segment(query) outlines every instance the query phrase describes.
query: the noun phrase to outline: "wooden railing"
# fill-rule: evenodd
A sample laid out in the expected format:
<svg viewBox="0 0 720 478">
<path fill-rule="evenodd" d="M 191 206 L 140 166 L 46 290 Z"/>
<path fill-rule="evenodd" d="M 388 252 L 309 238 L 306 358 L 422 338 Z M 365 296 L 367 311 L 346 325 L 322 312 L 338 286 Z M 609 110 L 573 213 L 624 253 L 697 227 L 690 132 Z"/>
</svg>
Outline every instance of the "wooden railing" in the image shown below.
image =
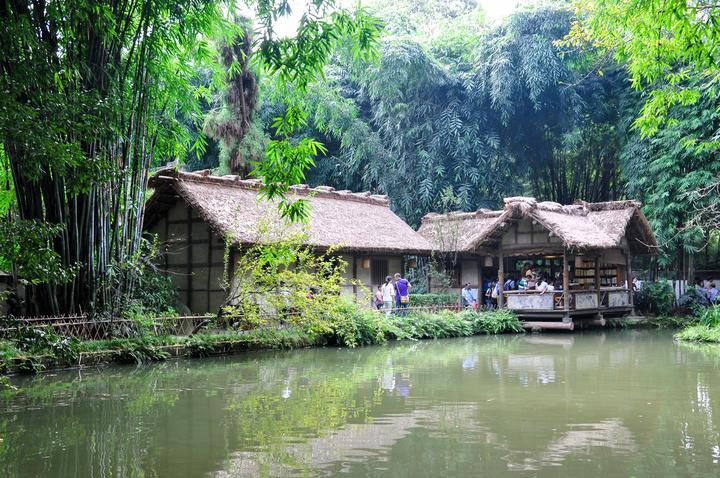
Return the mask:
<svg viewBox="0 0 720 478">
<path fill-rule="evenodd" d="M 569 303 L 568 310 L 573 311 L 591 309 L 628 307 L 630 303 L 629 290 L 625 288 L 601 288 L 599 292 L 592 289 L 580 289 L 567 291 Z M 506 307 L 515 310 L 547 310 L 560 311 L 565 310 L 565 300 L 566 294 L 562 291 L 556 291 L 542 292 L 534 290 L 527 291 L 503 291 Z"/>
</svg>

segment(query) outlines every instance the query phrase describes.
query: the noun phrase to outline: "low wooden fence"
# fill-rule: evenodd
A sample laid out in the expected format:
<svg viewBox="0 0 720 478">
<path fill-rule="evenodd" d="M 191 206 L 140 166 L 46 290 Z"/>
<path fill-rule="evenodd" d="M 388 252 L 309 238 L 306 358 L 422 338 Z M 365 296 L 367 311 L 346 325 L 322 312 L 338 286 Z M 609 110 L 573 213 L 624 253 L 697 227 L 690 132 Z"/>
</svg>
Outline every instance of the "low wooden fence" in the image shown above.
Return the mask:
<svg viewBox="0 0 720 478">
<path fill-rule="evenodd" d="M 109 319 L 93 319 L 83 315 L 64 316 L 18 317 L 0 317 L 0 338 L 9 338 L 18 336 L 23 330 L 43 328 L 63 337 L 72 337 L 84 340 L 98 340 L 114 338 L 130 338 L 145 335 L 178 335 L 189 336 L 204 328 L 216 328 L 220 329 L 233 328 L 237 325 L 229 317 L 226 322 L 215 316 L 204 315 L 200 316 L 165 317 L 137 320 L 121 318 Z M 457 304 L 446 304 L 442 305 L 412 306 L 390 309 L 392 315 L 405 315 L 415 312 L 424 312 L 435 313 L 446 310 L 458 312 L 463 308 Z M 285 312 L 282 317 L 267 317 L 268 321 L 281 326 L 291 318 L 293 312 Z M 388 309 L 376 309 L 377 313 L 386 314 Z"/>
<path fill-rule="evenodd" d="M 163 317 L 138 321 L 127 319 L 91 319 L 86 316 L 72 316 L 24 317 L 20 318 L 8 317 L 0 320 L 0 338 L 16 336 L 25 329 L 40 328 L 48 329 L 58 335 L 65 337 L 73 337 L 85 340 L 97 340 L 113 338 L 130 338 L 149 333 L 156 335 L 190 335 L 209 322 L 213 318 L 206 316 Z"/>
<path fill-rule="evenodd" d="M 455 312 L 458 312 L 462 310 L 461 306 L 457 304 L 445 304 L 443 305 L 410 306 L 403 308 L 397 308 L 397 307 L 388 310 L 395 315 L 402 313 L 408 312 L 429 312 L 433 313 L 442 311 L 447 310 Z M 379 312 L 387 313 L 388 309 L 383 308 L 375 309 Z"/>
</svg>

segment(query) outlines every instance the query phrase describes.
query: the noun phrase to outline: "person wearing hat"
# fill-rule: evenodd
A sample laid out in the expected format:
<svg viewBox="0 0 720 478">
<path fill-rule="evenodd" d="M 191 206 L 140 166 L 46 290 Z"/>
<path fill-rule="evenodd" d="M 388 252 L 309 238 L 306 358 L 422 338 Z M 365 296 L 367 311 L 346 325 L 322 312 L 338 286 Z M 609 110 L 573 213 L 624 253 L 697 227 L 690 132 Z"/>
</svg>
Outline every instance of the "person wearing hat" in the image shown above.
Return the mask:
<svg viewBox="0 0 720 478">
<path fill-rule="evenodd" d="M 394 284 L 391 276 L 386 276 L 385 282 L 382 288 L 382 292 L 384 307 L 386 311 L 386 317 L 389 317 L 393 309 L 395 301 L 395 297 L 396 293 Z"/>
</svg>

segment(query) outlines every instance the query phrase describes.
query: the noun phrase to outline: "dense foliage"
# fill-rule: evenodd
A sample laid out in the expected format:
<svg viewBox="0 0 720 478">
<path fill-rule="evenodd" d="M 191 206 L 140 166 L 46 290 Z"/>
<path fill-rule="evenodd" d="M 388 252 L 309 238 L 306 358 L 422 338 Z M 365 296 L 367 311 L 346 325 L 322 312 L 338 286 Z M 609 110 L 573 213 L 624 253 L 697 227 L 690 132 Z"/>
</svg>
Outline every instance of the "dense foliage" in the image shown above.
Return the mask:
<svg viewBox="0 0 720 478">
<path fill-rule="evenodd" d="M 632 198 L 641 200 L 661 245 L 660 265 L 672 270 L 698 252 L 717 259 L 720 210 L 718 67 L 720 6 L 708 0 L 584 0 L 539 2 L 490 25 L 476 1 L 448 2 L 370 1 L 367 9 L 343 10 L 332 0 L 307 2 L 291 37 L 278 35 L 277 28 L 291 13 L 288 1 L 193 0 L 189 1 L 53 0 L 42 2 L 7 2 L 0 4 L 0 181 L 0 267 L 30 284 L 27 313 L 99 313 L 117 316 L 133 299 L 147 263 L 142 242 L 143 208 L 151 166 L 177 161 L 264 178 L 263 195 L 277 200 L 283 215 L 294 220 L 307 219 L 307 203 L 286 198 L 289 184 L 306 182 L 389 194 L 393 209 L 414 226 L 429 211 L 500 206 L 502 197 L 521 194 L 564 203 Z"/>
<path fill-rule="evenodd" d="M 720 47 L 720 5 L 713 1 L 655 0 L 575 0 L 577 20 L 567 40 L 572 43 L 598 50 L 610 56 L 627 71 L 632 86 L 638 93 L 626 124 L 633 129 L 624 152 L 624 174 L 628 185 L 628 193 L 645 202 L 645 210 L 659 236 L 665 265 L 678 249 L 690 253 L 703 249 L 712 233 L 720 224 L 720 173 L 717 160 L 720 134 L 718 91 L 717 85 L 720 75 L 717 59 Z"/>
<path fill-rule="evenodd" d="M 439 313 L 413 312 L 406 316 L 393 316 L 387 319 L 384 314 L 347 299 L 339 299 L 327 313 L 323 329 L 308 323 L 277 328 L 258 328 L 247 331 L 223 327 L 209 320 L 206 327 L 191 336 L 166 335 L 154 333 L 153 328 L 139 329 L 140 334 L 130 338 L 115 338 L 103 340 L 83 341 L 58 335 L 48 328 L 26 327 L 8 340 L 0 342 L 0 374 L 9 371 L 37 372 L 50 367 L 75 365 L 79 354 L 89 352 L 105 356 L 103 360 L 127 363 L 141 363 L 169 358 L 168 349 L 177 348 L 186 356 L 194 357 L 270 348 L 290 348 L 330 344 L 351 347 L 383 344 L 391 340 L 419 340 L 469 336 L 483 334 L 522 333 L 523 329 L 516 316 L 509 310 L 482 312 L 465 311 L 458 313 L 443 311 Z"/>
<path fill-rule="evenodd" d="M 11 173 L 16 213 L 25 226 L 4 243 L 0 255 L 15 266 L 32 285 L 27 312 L 47 314 L 87 312 L 117 315 L 138 283 L 143 216 L 149 170 L 153 162 L 184 158 L 191 147 L 202 153 L 205 137 L 196 134 L 192 145 L 189 124 L 197 130 L 204 120 L 202 104 L 229 81 L 230 98 L 238 88 L 253 90 L 246 52 L 253 48 L 259 69 L 275 76 L 280 86 L 302 89 L 320 73 L 336 45 L 345 40 L 358 57 L 369 58 L 373 53 L 378 26 L 372 17 L 335 8 L 333 0 L 310 2 L 294 37 L 277 39 L 272 24 L 289 13 L 286 0 L 248 2 L 260 26 L 251 47 L 242 24 L 232 21 L 239 6 L 233 0 L 145 1 L 108 0 L 97 2 L 82 0 L 54 0 L 39 2 L 2 2 L 0 15 L 0 142 Z M 284 201 L 288 184 L 299 182 L 321 146 L 310 137 L 297 143 L 285 139 L 270 140 L 268 158 L 255 172 L 266 179 L 266 196 L 279 199 L 286 216 L 303 217 L 303 204 Z M 286 113 L 276 121 L 277 133 L 286 136 L 305 121 L 302 106 L 288 101 Z M 24 240 L 41 244 L 36 258 L 13 252 Z M 46 271 L 37 277 L 35 262 L 46 257 L 60 279 L 49 280 Z M 216 38 L 220 38 L 225 68 L 219 65 Z M 246 130 L 251 104 L 244 120 Z"/>
<path fill-rule="evenodd" d="M 654 282 L 648 281 L 643 282 L 642 287 L 636 294 L 636 305 L 639 311 L 643 313 L 652 314 L 662 316 L 668 316 L 672 311 L 674 304 L 675 296 L 669 283 L 665 281 Z"/>
<path fill-rule="evenodd" d="M 493 28 L 487 27 L 472 1 L 456 12 L 425 9 L 391 16 L 381 4 L 370 8 L 388 22 L 380 42 L 379 61 L 359 68 L 348 53 L 335 55 L 323 78 L 308 85 L 304 101 L 308 123 L 292 135 L 296 138 L 320 137 L 325 147 L 324 156 L 310 171 L 309 182 L 356 190 L 366 189 L 389 194 L 394 210 L 414 225 L 425 212 L 442 210 L 446 196 L 455 197 L 455 209 L 471 210 L 481 207 L 496 207 L 503 196 L 526 194 L 561 202 L 616 199 L 624 195 L 619 169 L 620 137 L 617 133 L 625 75 L 619 67 L 602 72 L 592 68 L 592 59 L 578 50 L 568 50 L 557 43 L 569 33 L 574 15 L 563 6 L 547 6 L 516 14 Z M 295 97 L 298 92 L 277 89 L 269 81 L 261 85 L 261 107 L 256 119 L 270 139 L 279 136 L 270 126 L 273 119 L 287 112 L 287 96 Z M 430 30 L 419 18 L 432 14 L 440 26 Z"/>
<path fill-rule="evenodd" d="M 299 327 L 310 334 L 320 335 L 330 330 L 331 316 L 340 296 L 345 279 L 344 274 L 347 264 L 330 250 L 320 255 L 305 245 L 307 235 L 299 233 L 278 240 L 265 242 L 273 233 L 265 232 L 260 243 L 247 250 L 232 266 L 232 276 L 227 283 L 228 295 L 226 304 L 222 310 L 222 320 L 236 328 L 250 329 L 282 323 Z"/>
</svg>

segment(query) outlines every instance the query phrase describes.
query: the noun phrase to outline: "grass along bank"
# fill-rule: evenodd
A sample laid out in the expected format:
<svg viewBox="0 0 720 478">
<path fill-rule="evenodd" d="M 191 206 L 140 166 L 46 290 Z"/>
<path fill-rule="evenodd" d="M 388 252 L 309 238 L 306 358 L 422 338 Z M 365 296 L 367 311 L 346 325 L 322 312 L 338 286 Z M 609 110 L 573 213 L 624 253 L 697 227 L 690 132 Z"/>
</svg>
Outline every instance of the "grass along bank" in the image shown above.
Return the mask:
<svg viewBox="0 0 720 478">
<path fill-rule="evenodd" d="M 717 305 L 703 310 L 695 321 L 676 334 L 675 338 L 679 340 L 697 342 L 720 343 L 720 306 Z"/>
<path fill-rule="evenodd" d="M 297 325 L 249 330 L 242 330 L 207 328 L 191 336 L 159 335 L 148 334 L 132 338 L 86 341 L 56 335 L 46 328 L 25 329 L 21 335 L 11 340 L 0 340 L 0 373 L 27 372 L 38 372 L 49 369 L 110 363 L 140 363 L 164 360 L 171 357 L 199 357 L 265 349 L 287 349 L 314 346 L 343 346 L 350 347 L 382 344 L 392 340 L 416 340 L 471 336 L 483 334 L 522 333 L 523 329 L 516 316 L 508 310 L 484 312 L 464 311 L 459 313 L 446 311 L 436 313 L 412 312 L 405 316 L 385 315 L 350 302 L 341 302 L 320 330 L 316 324 L 308 328 Z"/>
</svg>

